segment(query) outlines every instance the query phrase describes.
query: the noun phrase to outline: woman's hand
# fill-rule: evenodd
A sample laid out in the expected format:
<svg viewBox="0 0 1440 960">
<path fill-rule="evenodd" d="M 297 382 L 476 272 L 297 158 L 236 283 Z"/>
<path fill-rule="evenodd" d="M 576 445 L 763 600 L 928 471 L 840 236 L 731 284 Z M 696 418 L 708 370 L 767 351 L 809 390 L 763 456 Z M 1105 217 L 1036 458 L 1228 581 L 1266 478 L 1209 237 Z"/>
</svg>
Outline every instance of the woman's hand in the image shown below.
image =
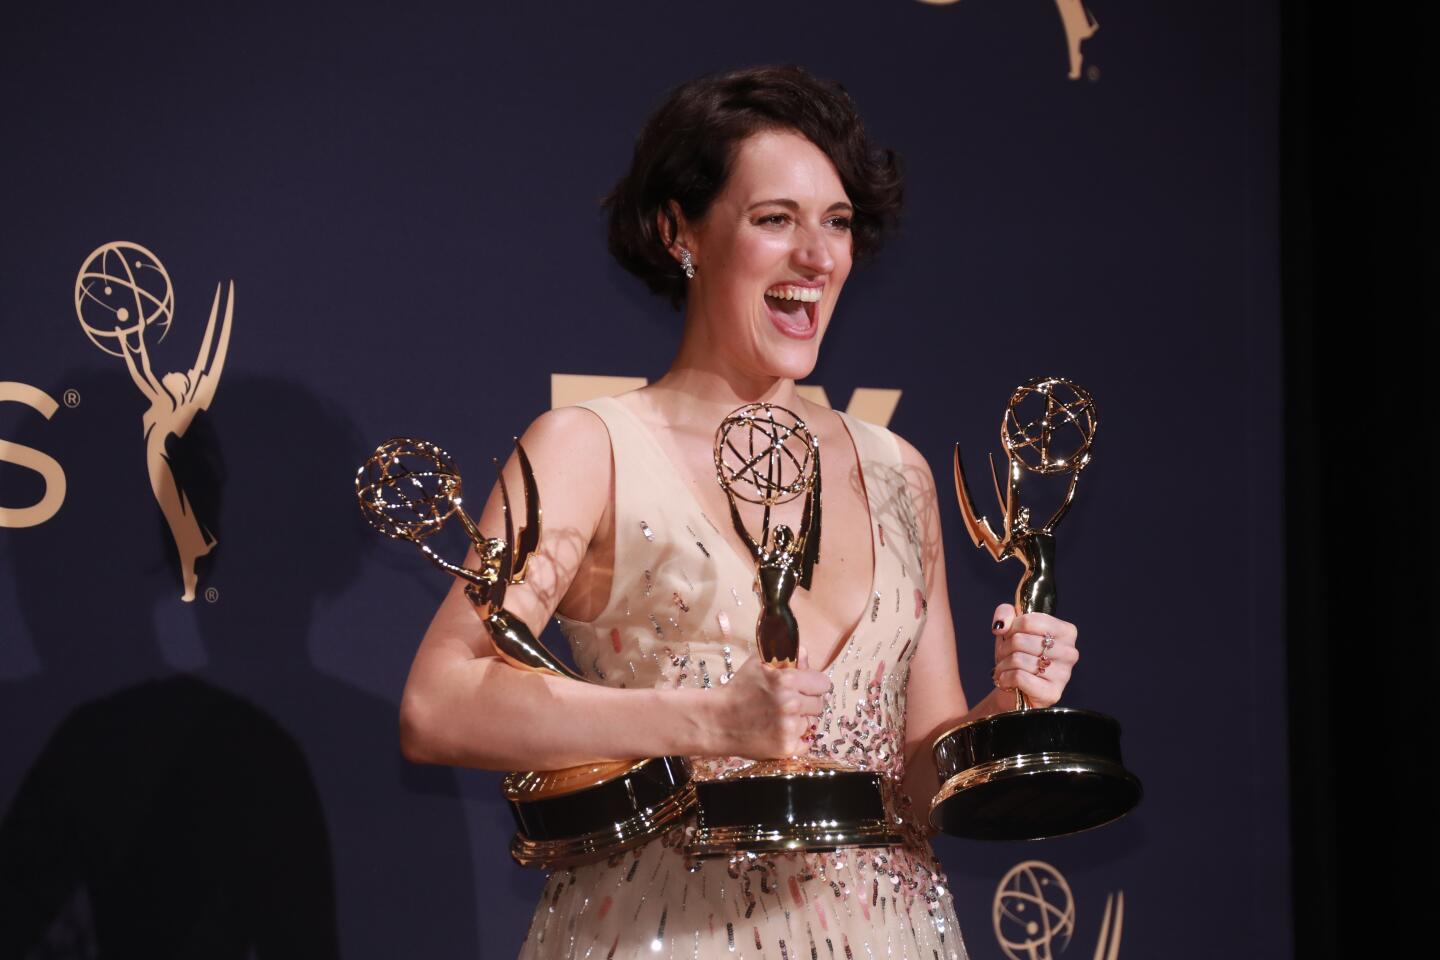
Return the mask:
<svg viewBox="0 0 1440 960">
<path fill-rule="evenodd" d="M 746 660 L 725 685 L 710 695 L 716 706 L 711 715 L 713 752 L 718 756 L 737 756 L 755 759 L 777 759 L 809 752 L 805 736 L 815 718 L 822 714 L 825 696 L 833 687 L 827 674 L 809 669 L 807 652 L 800 647 L 797 668 L 781 668 L 768 665 L 757 655 Z"/>
<path fill-rule="evenodd" d="M 1046 614 L 1033 612 L 1016 616 L 1013 605 L 1001 604 L 995 611 L 992 628 L 995 638 L 995 667 L 993 678 L 997 687 L 1003 690 L 1019 688 L 1033 707 L 1049 707 L 1060 699 L 1078 660 L 1077 629 L 1073 624 Z"/>
</svg>

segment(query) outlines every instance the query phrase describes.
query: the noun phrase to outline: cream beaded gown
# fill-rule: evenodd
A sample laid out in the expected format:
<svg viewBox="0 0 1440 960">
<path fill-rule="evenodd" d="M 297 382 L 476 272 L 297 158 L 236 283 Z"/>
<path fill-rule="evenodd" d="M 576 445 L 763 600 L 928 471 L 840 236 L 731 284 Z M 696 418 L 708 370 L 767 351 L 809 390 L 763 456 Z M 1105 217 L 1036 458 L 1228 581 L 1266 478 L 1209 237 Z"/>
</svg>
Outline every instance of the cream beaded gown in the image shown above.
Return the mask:
<svg viewBox="0 0 1440 960">
<path fill-rule="evenodd" d="M 842 850 L 824 854 L 767 854 L 689 861 L 682 850 L 693 820 L 609 861 L 557 870 L 548 879 L 521 952 L 521 958 L 773 958 L 777 960 L 867 960 L 880 957 L 937 960 L 967 956 L 943 876 L 906 803 L 900 800 L 908 843 L 899 847 Z M 730 518 L 708 518 L 650 430 L 617 400 L 605 398 L 581 404 L 602 419 L 610 434 L 615 472 L 615 571 L 609 604 L 592 623 L 559 619 L 577 664 L 591 681 L 619 687 L 719 687 L 753 652 L 758 602 L 752 591 L 756 563 L 736 551 L 715 524 Z M 881 772 L 895 796 L 904 775 L 905 696 L 911 658 L 926 617 L 925 586 L 914 511 L 902 478 L 899 448 L 890 432 L 842 415 L 859 456 L 870 514 L 874 569 L 869 609 L 827 669 L 833 684 L 811 746 L 812 754 Z M 696 760 L 697 778 L 708 778 L 751 762 L 733 758 Z"/>
</svg>

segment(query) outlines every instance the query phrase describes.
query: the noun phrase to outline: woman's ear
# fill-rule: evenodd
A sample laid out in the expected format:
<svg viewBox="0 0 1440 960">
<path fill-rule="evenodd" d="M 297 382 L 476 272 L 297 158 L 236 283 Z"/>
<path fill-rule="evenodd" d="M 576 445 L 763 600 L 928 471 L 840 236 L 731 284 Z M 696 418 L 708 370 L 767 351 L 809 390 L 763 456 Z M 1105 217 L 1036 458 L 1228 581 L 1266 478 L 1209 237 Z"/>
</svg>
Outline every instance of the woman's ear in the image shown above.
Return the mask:
<svg viewBox="0 0 1440 960">
<path fill-rule="evenodd" d="M 662 243 L 677 263 L 681 262 L 682 252 L 688 250 L 694 252 L 691 240 L 691 231 L 684 215 L 677 201 L 669 200 L 664 207 L 656 210 L 656 218 L 658 233 Z"/>
</svg>

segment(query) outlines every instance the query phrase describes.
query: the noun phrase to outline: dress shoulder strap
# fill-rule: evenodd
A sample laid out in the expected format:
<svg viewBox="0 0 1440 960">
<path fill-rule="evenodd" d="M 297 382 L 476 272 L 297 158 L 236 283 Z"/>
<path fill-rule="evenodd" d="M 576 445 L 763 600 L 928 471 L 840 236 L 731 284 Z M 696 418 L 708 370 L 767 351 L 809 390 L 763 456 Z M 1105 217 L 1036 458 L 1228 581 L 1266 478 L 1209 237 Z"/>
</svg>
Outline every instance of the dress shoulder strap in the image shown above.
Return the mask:
<svg viewBox="0 0 1440 960">
<path fill-rule="evenodd" d="M 634 536 L 644 536 L 648 543 L 651 538 L 645 535 L 658 516 L 684 509 L 685 503 L 677 501 L 670 466 L 652 438 L 645 433 L 643 425 L 613 397 L 605 396 L 587 400 L 575 405 L 590 411 L 602 421 L 609 433 L 615 482 L 614 511 L 617 530 L 617 545 L 623 547 Z"/>
<path fill-rule="evenodd" d="M 899 438 L 890 430 L 855 418 L 841 412 L 855 442 L 872 517 L 878 529 L 884 562 L 877 566 L 877 578 L 889 581 L 897 576 L 902 579 L 917 574 L 915 586 L 925 589 L 917 505 L 911 495 L 917 484 L 917 478 L 907 471 L 902 457 Z"/>
<path fill-rule="evenodd" d="M 898 471 L 902 463 L 898 440 L 895 434 L 887 429 L 856 418 L 837 409 L 836 413 L 843 419 L 855 444 L 863 469 L 872 469 L 876 466 L 883 466 Z"/>
</svg>

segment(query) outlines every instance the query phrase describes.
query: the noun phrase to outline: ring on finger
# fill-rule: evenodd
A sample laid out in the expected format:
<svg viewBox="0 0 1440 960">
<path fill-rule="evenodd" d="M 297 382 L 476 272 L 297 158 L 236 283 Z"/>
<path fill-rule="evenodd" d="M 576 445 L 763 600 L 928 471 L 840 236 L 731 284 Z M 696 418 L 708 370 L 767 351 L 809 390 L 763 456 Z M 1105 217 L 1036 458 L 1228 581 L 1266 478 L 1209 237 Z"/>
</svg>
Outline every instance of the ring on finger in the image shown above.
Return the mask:
<svg viewBox="0 0 1440 960">
<path fill-rule="evenodd" d="M 1042 639 L 1042 649 L 1041 653 L 1043 657 L 1054 645 L 1055 639 L 1053 635 L 1047 632 Z"/>
<path fill-rule="evenodd" d="M 1037 668 L 1035 672 L 1035 676 L 1042 676 L 1053 661 L 1049 657 L 1042 654 L 1038 659 Z"/>
</svg>

